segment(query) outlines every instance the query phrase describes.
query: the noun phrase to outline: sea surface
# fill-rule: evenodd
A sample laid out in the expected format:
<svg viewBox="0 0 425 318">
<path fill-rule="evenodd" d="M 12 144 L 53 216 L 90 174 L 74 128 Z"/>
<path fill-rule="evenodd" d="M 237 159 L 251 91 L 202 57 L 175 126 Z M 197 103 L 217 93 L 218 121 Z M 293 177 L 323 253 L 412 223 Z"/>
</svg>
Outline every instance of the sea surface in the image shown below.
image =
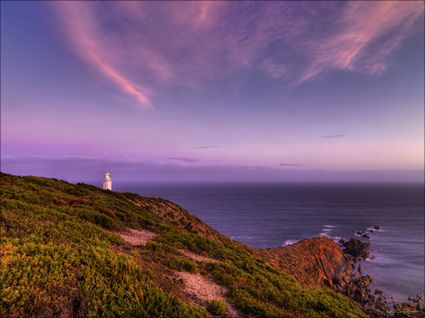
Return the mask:
<svg viewBox="0 0 425 318">
<path fill-rule="evenodd" d="M 295 184 L 223 183 L 203 184 L 197 183 L 167 184 L 121 183 L 115 182 L 114 191 L 124 191 L 135 192 L 145 196 L 161 197 L 179 204 L 222 233 L 234 239 L 254 247 L 275 247 L 293 243 L 302 239 L 323 235 L 334 239 L 355 237 L 355 232 L 378 225 L 381 229 L 371 234 L 371 250 L 375 258 L 364 262 L 365 272 L 375 277 L 372 287 L 384 290 L 386 294 L 397 300 L 404 300 L 408 297 L 424 291 L 424 184 Z"/>
</svg>

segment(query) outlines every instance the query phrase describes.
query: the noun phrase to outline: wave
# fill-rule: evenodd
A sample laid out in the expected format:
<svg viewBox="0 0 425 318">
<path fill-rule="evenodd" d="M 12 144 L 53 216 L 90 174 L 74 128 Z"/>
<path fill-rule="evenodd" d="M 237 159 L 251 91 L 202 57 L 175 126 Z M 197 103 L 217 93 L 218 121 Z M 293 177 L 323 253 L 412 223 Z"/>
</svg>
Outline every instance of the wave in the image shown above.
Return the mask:
<svg viewBox="0 0 425 318">
<path fill-rule="evenodd" d="M 322 225 L 322 229 L 318 236 L 322 236 L 327 237 L 333 239 L 334 239 L 330 234 L 336 227 L 335 225 L 325 224 L 326 225 Z"/>
<path fill-rule="evenodd" d="M 297 240 L 292 240 L 288 239 L 290 240 L 285 240 L 283 244 L 281 245 L 283 246 L 287 246 L 293 244 L 297 242 Z"/>
</svg>

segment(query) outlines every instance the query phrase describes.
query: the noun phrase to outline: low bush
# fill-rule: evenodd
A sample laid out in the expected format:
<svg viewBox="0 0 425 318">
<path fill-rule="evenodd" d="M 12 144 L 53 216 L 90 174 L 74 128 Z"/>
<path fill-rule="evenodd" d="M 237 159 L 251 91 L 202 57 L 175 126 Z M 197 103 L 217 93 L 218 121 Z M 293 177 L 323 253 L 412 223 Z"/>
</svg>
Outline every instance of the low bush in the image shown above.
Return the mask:
<svg viewBox="0 0 425 318">
<path fill-rule="evenodd" d="M 207 310 L 213 314 L 213 315 L 221 317 L 227 317 L 228 315 L 228 308 L 226 304 L 223 301 L 219 300 L 213 300 L 207 304 Z"/>
</svg>

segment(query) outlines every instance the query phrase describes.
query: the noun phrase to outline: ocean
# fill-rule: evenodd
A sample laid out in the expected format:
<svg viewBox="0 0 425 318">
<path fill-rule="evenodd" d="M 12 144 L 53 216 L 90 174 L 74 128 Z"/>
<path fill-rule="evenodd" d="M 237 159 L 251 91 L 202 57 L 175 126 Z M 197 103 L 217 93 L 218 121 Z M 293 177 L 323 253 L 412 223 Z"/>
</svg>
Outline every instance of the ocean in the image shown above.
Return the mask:
<svg viewBox="0 0 425 318">
<path fill-rule="evenodd" d="M 114 182 L 114 191 L 122 191 L 135 192 L 145 196 L 161 197 L 179 204 L 197 216 L 209 225 L 227 236 L 253 247 L 275 247 L 293 243 L 302 239 L 323 235 L 334 239 L 355 237 L 355 231 L 371 228 L 376 225 L 381 228 L 370 235 L 371 249 L 374 258 L 364 262 L 365 273 L 372 275 L 374 279 L 371 287 L 383 290 L 387 295 L 399 301 L 424 291 L 424 184 L 318 184 L 234 183 L 214 183 L 210 184 L 194 183 L 151 184 L 143 183 L 124 183 Z"/>
</svg>

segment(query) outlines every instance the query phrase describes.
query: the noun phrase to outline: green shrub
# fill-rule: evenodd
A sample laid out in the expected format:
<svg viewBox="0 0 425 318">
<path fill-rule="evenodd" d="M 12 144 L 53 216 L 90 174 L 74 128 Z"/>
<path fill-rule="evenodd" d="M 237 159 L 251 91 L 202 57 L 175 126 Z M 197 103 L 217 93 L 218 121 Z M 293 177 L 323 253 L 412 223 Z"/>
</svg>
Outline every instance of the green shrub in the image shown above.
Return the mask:
<svg viewBox="0 0 425 318">
<path fill-rule="evenodd" d="M 226 304 L 223 301 L 219 300 L 213 300 L 207 304 L 207 310 L 213 314 L 213 315 L 223 317 L 227 317 L 228 315 L 228 308 Z"/>
<path fill-rule="evenodd" d="M 168 263 L 168 267 L 175 270 L 179 271 L 190 272 L 196 272 L 196 266 L 194 262 L 186 258 L 182 257 L 175 257 L 177 258 L 170 257 L 170 259 Z"/>
</svg>

